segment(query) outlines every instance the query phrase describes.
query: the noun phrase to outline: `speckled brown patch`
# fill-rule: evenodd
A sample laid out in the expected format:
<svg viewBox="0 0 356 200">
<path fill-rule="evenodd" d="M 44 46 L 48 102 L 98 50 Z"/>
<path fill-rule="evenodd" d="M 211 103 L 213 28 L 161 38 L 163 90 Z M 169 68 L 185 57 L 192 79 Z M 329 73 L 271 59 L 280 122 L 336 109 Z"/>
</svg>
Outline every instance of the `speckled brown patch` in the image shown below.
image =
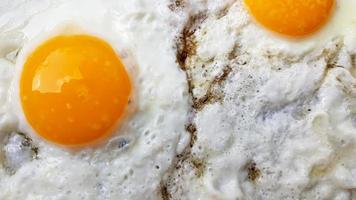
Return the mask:
<svg viewBox="0 0 356 200">
<path fill-rule="evenodd" d="M 340 53 L 340 52 L 344 46 L 344 42 L 342 38 L 336 38 L 334 42 L 335 42 L 334 47 L 331 49 L 328 48 L 324 49 L 322 53 L 318 58 L 325 58 L 325 59 L 327 63 L 327 69 L 331 69 L 338 66 L 336 65 L 338 57 Z"/>
<path fill-rule="evenodd" d="M 202 177 L 205 171 L 206 167 L 206 163 L 203 159 L 193 158 L 191 161 L 192 166 L 194 166 L 195 170 L 195 174 L 198 178 Z"/>
<path fill-rule="evenodd" d="M 197 99 L 198 98 L 193 98 L 193 108 L 197 110 L 198 111 L 203 109 L 206 105 L 215 103 L 221 101 L 223 98 L 223 94 L 220 92 L 219 92 L 224 82 L 232 71 L 232 69 L 230 66 L 226 66 L 223 70 L 222 74 L 221 75 L 214 78 L 212 82 L 209 86 L 206 94 L 201 98 Z"/>
<path fill-rule="evenodd" d="M 172 197 L 170 193 L 168 191 L 167 185 L 163 183 L 160 184 L 160 189 L 161 199 L 164 200 L 170 200 Z"/>
<path fill-rule="evenodd" d="M 200 13 L 190 16 L 179 37 L 178 36 L 177 45 L 177 52 L 176 57 L 177 61 L 182 69 L 185 70 L 186 68 L 186 62 L 187 58 L 196 54 L 196 43 L 194 34 L 199 27 L 200 25 L 206 18 L 207 17 L 205 12 L 200 12 Z"/>
<path fill-rule="evenodd" d="M 236 59 L 241 53 L 241 48 L 240 44 L 235 44 L 232 50 L 228 55 L 228 58 L 230 61 Z M 246 65 L 247 64 L 246 62 L 242 65 Z"/>
<path fill-rule="evenodd" d="M 356 54 L 351 56 L 352 68 L 351 72 L 354 77 L 356 77 Z"/>
<path fill-rule="evenodd" d="M 195 124 L 191 123 L 189 123 L 186 127 L 187 132 L 190 133 L 191 137 L 190 142 L 190 147 L 194 147 L 193 146 L 197 139 L 197 129 Z"/>
<path fill-rule="evenodd" d="M 185 6 L 187 2 L 186 1 L 188 0 L 173 0 L 168 6 L 168 7 L 171 11 L 175 11 L 185 7 Z"/>
<path fill-rule="evenodd" d="M 248 179 L 253 182 L 255 182 L 261 177 L 261 173 L 260 169 L 257 168 L 257 164 L 254 162 L 253 161 L 249 162 L 246 166 L 246 167 L 248 174 Z"/>
<path fill-rule="evenodd" d="M 172 198 L 169 188 L 171 186 L 173 178 L 171 176 L 173 172 L 174 171 L 178 171 L 183 170 L 183 167 L 184 163 L 190 163 L 193 167 L 195 170 L 195 174 L 201 176 L 203 175 L 202 165 L 199 165 L 200 162 L 203 163 L 203 161 L 198 162 L 198 159 L 195 159 L 196 161 L 194 166 L 193 161 L 194 160 L 191 151 L 193 146 L 197 139 L 197 131 L 196 127 L 194 123 L 191 122 L 186 125 L 186 130 L 191 136 L 190 144 L 189 145 L 181 154 L 177 155 L 175 160 L 173 166 L 168 174 L 169 174 L 168 178 L 167 179 L 162 181 L 160 185 L 160 190 L 161 196 L 163 200 L 171 200 Z"/>
<path fill-rule="evenodd" d="M 199 178 L 199 177 L 204 176 L 203 175 L 205 171 L 205 161 L 202 159 L 195 158 L 192 154 L 192 148 L 197 138 L 197 131 L 196 127 L 194 123 L 189 123 L 186 127 L 187 133 L 188 131 L 191 135 L 191 139 L 190 144 L 181 154 L 177 155 L 174 164 L 171 166 L 173 166 L 168 174 L 168 175 L 167 179 L 161 182 L 160 191 L 163 200 L 169 200 L 173 199 L 169 189 L 170 188 L 175 184 L 174 177 L 172 177 L 173 173 L 174 172 L 178 172 L 178 173 L 180 177 L 182 173 L 183 175 L 184 167 L 184 166 L 188 165 L 192 166 L 191 167 L 194 171 L 195 176 Z"/>
<path fill-rule="evenodd" d="M 351 55 L 351 61 L 353 66 L 356 67 L 356 55 L 354 54 L 355 55 Z"/>
<path fill-rule="evenodd" d="M 227 15 L 231 7 L 231 4 L 228 4 L 226 5 L 222 8 L 216 13 L 217 19 L 219 19 Z"/>
</svg>

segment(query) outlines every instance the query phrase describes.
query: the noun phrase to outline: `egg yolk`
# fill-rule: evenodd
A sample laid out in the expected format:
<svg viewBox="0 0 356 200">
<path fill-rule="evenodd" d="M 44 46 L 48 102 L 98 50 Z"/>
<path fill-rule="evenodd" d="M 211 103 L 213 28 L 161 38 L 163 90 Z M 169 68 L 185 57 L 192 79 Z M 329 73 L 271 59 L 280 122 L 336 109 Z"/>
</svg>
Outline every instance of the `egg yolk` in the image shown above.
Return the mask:
<svg viewBox="0 0 356 200">
<path fill-rule="evenodd" d="M 132 87 L 128 74 L 120 59 L 108 43 L 96 37 L 85 35 L 71 35 L 67 36 L 57 36 L 47 41 L 35 49 L 28 57 L 23 67 L 20 84 L 20 96 L 23 110 L 26 117 L 31 126 L 39 135 L 52 142 L 65 145 L 75 145 L 89 143 L 109 134 L 118 124 L 125 111 L 128 102 Z"/>
<path fill-rule="evenodd" d="M 293 37 L 299 37 L 308 35 L 313 33 L 319 30 L 326 22 L 332 13 L 333 11 L 335 0 L 244 0 L 244 2 L 251 14 L 256 20 L 260 24 L 273 31 L 281 34 Z"/>
</svg>

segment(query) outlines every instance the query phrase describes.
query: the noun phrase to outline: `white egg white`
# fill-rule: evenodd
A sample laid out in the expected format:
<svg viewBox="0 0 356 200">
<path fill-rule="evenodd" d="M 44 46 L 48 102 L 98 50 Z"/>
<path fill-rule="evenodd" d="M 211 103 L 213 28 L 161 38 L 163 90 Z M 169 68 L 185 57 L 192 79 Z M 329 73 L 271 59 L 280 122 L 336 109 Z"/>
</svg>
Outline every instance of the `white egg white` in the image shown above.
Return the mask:
<svg viewBox="0 0 356 200">
<path fill-rule="evenodd" d="M 160 197 L 160 183 L 163 176 L 171 166 L 176 155 L 182 151 L 190 140 L 185 128 L 190 108 L 187 84 L 184 74 L 175 61 L 174 42 L 178 29 L 169 24 L 170 12 L 166 1 L 155 2 L 147 1 L 106 1 L 92 0 L 62 1 L 41 1 L 40 5 L 35 1 L 26 1 L 0 15 L 0 51 L 2 56 L 0 60 L 0 82 L 0 199 L 156 199 Z M 71 149 L 45 141 L 35 133 L 27 122 L 22 111 L 19 98 L 19 82 L 23 63 L 31 51 L 48 38 L 62 34 L 87 34 L 97 36 L 108 42 L 122 59 L 134 85 L 133 102 L 119 129 L 109 138 L 97 145 Z"/>
</svg>

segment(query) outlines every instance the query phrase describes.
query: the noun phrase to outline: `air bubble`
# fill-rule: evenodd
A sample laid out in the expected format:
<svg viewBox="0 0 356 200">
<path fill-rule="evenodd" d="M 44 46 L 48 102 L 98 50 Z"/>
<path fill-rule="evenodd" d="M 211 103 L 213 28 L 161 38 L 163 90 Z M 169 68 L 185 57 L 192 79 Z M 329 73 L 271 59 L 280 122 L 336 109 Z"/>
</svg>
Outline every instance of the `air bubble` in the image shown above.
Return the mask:
<svg viewBox="0 0 356 200">
<path fill-rule="evenodd" d="M 130 141 L 126 139 L 122 139 L 120 140 L 119 140 L 117 145 L 119 149 L 121 149 L 127 146 L 130 142 Z"/>
<path fill-rule="evenodd" d="M 23 134 L 13 133 L 12 133 L 7 143 L 4 147 L 5 163 L 6 168 L 10 171 L 7 171 L 12 174 L 13 173 L 26 163 L 31 161 L 37 157 L 38 148 L 33 146 L 32 144 L 32 140 Z"/>
<path fill-rule="evenodd" d="M 111 141 L 110 142 L 108 146 L 109 149 L 114 148 L 123 149 L 128 147 L 132 141 L 130 138 L 124 137 L 119 137 L 121 138 L 116 138 Z"/>
<path fill-rule="evenodd" d="M 150 135 L 150 130 L 146 130 L 145 132 L 144 130 L 144 135 L 146 136 Z"/>
</svg>

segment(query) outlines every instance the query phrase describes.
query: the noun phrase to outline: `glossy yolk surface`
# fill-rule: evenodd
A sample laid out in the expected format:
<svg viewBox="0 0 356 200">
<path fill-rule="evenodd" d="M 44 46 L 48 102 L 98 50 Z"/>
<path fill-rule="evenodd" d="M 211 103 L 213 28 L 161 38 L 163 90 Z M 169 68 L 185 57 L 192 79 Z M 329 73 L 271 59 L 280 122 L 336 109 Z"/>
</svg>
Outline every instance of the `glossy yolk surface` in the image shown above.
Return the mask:
<svg viewBox="0 0 356 200">
<path fill-rule="evenodd" d="M 308 35 L 313 33 L 317 31 L 325 24 L 332 13 L 334 8 L 335 0 L 244 0 L 246 6 L 252 15 L 260 24 L 273 31 L 281 34 L 293 37 L 299 37 Z"/>
<path fill-rule="evenodd" d="M 128 74 L 119 58 L 109 44 L 98 38 L 86 35 L 73 35 L 71 36 L 58 36 L 47 41 L 38 47 L 27 59 L 23 67 L 20 84 L 20 93 L 21 101 L 25 116 L 30 124 L 37 133 L 48 140 L 58 144 L 71 145 L 75 145 L 89 143 L 109 134 L 112 130 L 119 122 L 127 106 L 132 87 Z"/>
</svg>

